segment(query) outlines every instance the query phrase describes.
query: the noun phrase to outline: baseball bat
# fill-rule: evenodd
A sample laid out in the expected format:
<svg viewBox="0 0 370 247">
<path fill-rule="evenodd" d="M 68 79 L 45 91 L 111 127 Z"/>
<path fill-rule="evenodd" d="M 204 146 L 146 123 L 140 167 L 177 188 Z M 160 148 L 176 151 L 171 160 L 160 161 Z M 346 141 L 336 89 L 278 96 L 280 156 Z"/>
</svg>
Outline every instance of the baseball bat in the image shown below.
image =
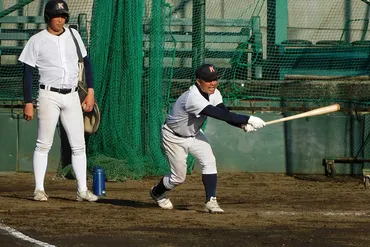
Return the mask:
<svg viewBox="0 0 370 247">
<path fill-rule="evenodd" d="M 328 106 L 319 108 L 302 113 L 287 117 L 286 117 L 279 119 L 266 122 L 266 125 L 282 122 L 288 121 L 301 118 L 309 117 L 326 114 L 328 113 L 335 112 L 339 110 L 340 110 L 340 105 L 338 104 Z"/>
</svg>

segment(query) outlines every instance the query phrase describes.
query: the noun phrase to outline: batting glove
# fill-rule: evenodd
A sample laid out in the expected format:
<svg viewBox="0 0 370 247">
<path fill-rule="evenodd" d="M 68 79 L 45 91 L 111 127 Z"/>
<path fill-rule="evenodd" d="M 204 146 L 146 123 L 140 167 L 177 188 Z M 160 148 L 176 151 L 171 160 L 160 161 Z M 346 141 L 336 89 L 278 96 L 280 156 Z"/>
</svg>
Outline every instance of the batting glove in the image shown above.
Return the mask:
<svg viewBox="0 0 370 247">
<path fill-rule="evenodd" d="M 258 129 L 264 127 L 266 124 L 262 119 L 257 117 L 251 116 L 250 117 L 248 121 L 248 124 L 252 125 L 254 128 Z"/>
<path fill-rule="evenodd" d="M 247 124 L 242 127 L 245 132 L 247 133 L 255 131 L 257 131 L 256 127 L 255 129 L 251 124 Z"/>
</svg>

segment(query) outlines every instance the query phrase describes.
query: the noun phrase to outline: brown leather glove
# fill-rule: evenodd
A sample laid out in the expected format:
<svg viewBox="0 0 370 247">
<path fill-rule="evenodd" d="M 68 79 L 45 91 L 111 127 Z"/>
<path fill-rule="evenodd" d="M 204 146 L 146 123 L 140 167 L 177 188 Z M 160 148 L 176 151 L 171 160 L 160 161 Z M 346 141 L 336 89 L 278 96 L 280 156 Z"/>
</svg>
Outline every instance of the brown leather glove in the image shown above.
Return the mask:
<svg viewBox="0 0 370 247">
<path fill-rule="evenodd" d="M 97 131 L 100 124 L 100 113 L 99 108 L 97 103 L 95 101 L 92 111 L 88 112 L 87 112 L 82 109 L 83 113 L 84 123 L 84 129 L 86 133 L 91 134 L 95 133 Z M 80 101 L 82 103 L 85 99 L 87 95 L 87 92 L 85 88 L 79 84 L 79 91 L 78 89 Z"/>
</svg>

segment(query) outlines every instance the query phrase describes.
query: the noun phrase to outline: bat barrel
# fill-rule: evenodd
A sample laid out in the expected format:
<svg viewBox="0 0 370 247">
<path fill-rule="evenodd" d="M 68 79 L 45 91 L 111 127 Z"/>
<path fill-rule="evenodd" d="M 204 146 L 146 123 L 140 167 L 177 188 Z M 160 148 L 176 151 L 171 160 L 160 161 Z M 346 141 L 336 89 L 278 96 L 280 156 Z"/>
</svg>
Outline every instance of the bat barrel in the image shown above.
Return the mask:
<svg viewBox="0 0 370 247">
<path fill-rule="evenodd" d="M 340 109 L 340 105 L 338 104 L 328 106 L 319 108 L 309 111 L 291 116 L 275 120 L 267 122 L 266 121 L 266 125 L 282 122 L 288 121 L 301 118 L 308 117 L 316 116 L 326 114 L 333 112 L 339 111 Z"/>
</svg>

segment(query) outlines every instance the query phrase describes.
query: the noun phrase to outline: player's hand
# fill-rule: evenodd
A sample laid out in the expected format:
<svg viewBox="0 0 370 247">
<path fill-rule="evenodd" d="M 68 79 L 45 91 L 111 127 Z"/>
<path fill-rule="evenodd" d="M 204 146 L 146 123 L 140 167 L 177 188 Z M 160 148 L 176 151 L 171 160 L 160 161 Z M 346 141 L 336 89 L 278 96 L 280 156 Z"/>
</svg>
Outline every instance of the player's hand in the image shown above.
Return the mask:
<svg viewBox="0 0 370 247">
<path fill-rule="evenodd" d="M 242 127 L 245 132 L 247 133 L 255 131 L 257 131 L 256 127 L 255 129 L 251 124 L 247 124 Z"/>
<path fill-rule="evenodd" d="M 250 116 L 249 121 L 248 119 L 248 124 L 252 125 L 254 128 L 258 129 L 264 127 L 266 124 L 262 119 L 254 116 Z"/>
<path fill-rule="evenodd" d="M 93 109 L 95 101 L 94 94 L 94 89 L 90 88 L 89 87 L 87 95 L 83 102 L 82 101 L 81 106 L 85 112 L 91 112 Z"/>
<path fill-rule="evenodd" d="M 32 120 L 34 117 L 34 112 L 33 103 L 26 103 L 24 109 L 24 119 L 28 121 Z"/>
</svg>

